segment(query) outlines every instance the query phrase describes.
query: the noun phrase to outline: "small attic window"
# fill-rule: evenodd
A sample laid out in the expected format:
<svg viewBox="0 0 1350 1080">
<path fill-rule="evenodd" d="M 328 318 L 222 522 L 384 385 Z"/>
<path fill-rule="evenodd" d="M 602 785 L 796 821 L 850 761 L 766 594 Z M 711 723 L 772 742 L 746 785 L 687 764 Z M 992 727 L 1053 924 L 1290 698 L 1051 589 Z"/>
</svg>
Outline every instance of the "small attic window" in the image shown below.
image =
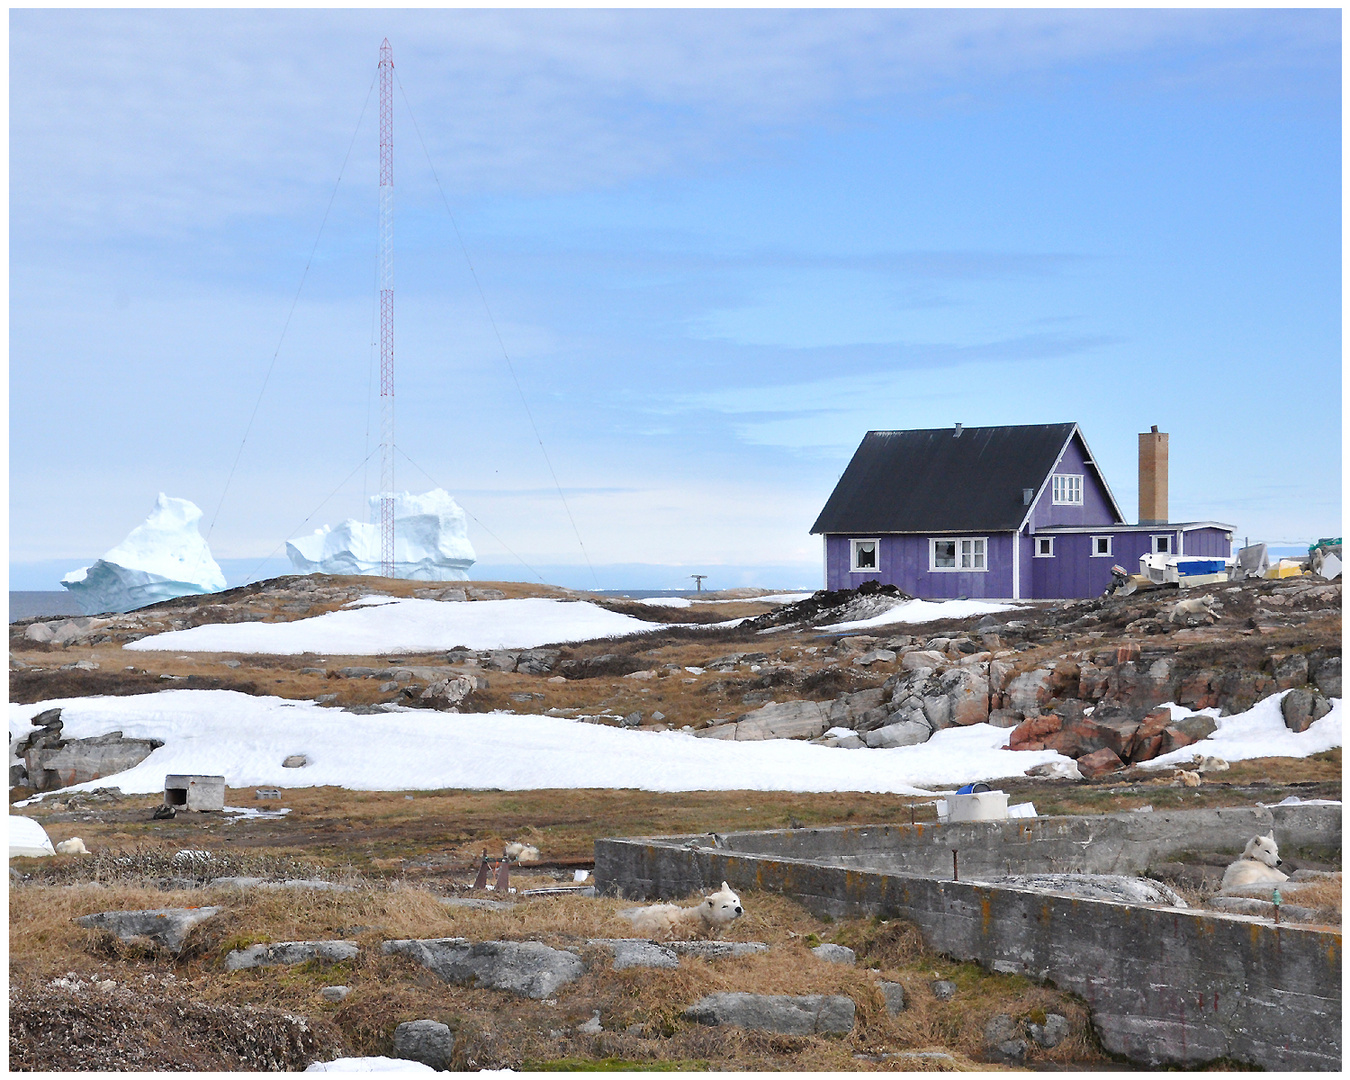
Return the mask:
<svg viewBox="0 0 1350 1080">
<path fill-rule="evenodd" d="M 1052 503 L 1060 505 L 1083 505 L 1082 474 L 1057 474 L 1053 476 Z"/>
<path fill-rule="evenodd" d="M 1054 536 L 1036 536 L 1036 546 L 1035 557 L 1054 557 Z"/>
<path fill-rule="evenodd" d="M 855 539 L 851 541 L 851 572 L 857 572 L 877 571 L 878 567 L 878 539 Z"/>
</svg>

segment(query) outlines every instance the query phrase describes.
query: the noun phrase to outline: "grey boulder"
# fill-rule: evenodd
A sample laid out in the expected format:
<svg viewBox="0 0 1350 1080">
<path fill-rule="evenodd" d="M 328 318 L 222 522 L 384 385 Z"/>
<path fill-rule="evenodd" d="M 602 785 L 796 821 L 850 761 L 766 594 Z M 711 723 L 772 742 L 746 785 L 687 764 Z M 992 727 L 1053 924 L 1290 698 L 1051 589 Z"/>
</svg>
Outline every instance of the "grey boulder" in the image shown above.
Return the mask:
<svg viewBox="0 0 1350 1080">
<path fill-rule="evenodd" d="M 1126 875 L 1094 874 L 1048 873 L 1044 874 L 1010 875 L 980 878 L 981 883 L 994 884 L 1007 888 L 1059 894 L 1131 904 L 1155 904 L 1186 908 L 1186 902 L 1170 888 L 1162 883 Z"/>
<path fill-rule="evenodd" d="M 768 944 L 757 942 L 735 942 L 715 940 L 669 941 L 665 947 L 680 956 L 709 960 L 735 958 L 769 952 Z"/>
<path fill-rule="evenodd" d="M 632 967 L 659 968 L 671 968 L 678 967 L 679 960 L 676 954 L 669 949 L 646 939 L 592 939 L 588 941 L 589 945 L 607 948 L 613 955 L 613 970 L 617 971 Z"/>
<path fill-rule="evenodd" d="M 233 950 L 226 956 L 226 971 L 243 970 L 267 966 L 295 965 L 315 960 L 321 960 L 333 963 L 351 959 L 358 954 L 359 948 L 355 943 L 337 940 L 259 944 L 240 950 Z"/>
<path fill-rule="evenodd" d="M 686 1018 L 707 1025 L 729 1025 L 787 1035 L 846 1034 L 854 1028 L 855 1006 L 851 998 L 841 995 L 762 995 L 746 993 L 715 993 L 702 998 L 683 1012 Z"/>
<path fill-rule="evenodd" d="M 454 1035 L 446 1024 L 426 1019 L 399 1024 L 395 1030 L 393 1052 L 394 1058 L 419 1062 L 439 1071 L 450 1071 L 455 1041 Z"/>
<path fill-rule="evenodd" d="M 871 748 L 891 748 L 922 744 L 932 736 L 932 730 L 923 713 L 918 710 L 914 710 L 902 719 L 871 731 L 867 731 L 861 736 L 864 743 Z"/>
<path fill-rule="evenodd" d="M 138 938 L 147 938 L 161 945 L 175 955 L 181 952 L 191 928 L 224 910 L 219 907 L 201 907 L 197 908 L 174 908 L 103 912 L 80 917 L 75 921 L 82 927 L 107 931 L 126 943 Z"/>
<path fill-rule="evenodd" d="M 890 1016 L 895 1017 L 905 1009 L 905 998 L 902 984 L 891 981 L 880 981 L 879 987 L 883 995 L 887 1012 Z"/>
<path fill-rule="evenodd" d="M 852 965 L 856 964 L 856 955 L 853 949 L 836 944 L 826 943 L 811 949 L 812 954 L 822 961 Z"/>
<path fill-rule="evenodd" d="M 541 999 L 551 996 L 558 988 L 579 978 L 587 970 L 584 962 L 572 953 L 551 948 L 538 942 L 513 942 L 493 941 L 472 943 L 462 938 L 384 941 L 384 953 L 403 955 L 425 967 L 446 982 L 508 991 L 531 999 Z"/>
<path fill-rule="evenodd" d="M 1070 1024 L 1065 1016 L 1058 1014 L 1048 1014 L 1044 1024 L 1028 1023 L 1028 1030 L 1035 1042 L 1043 1048 L 1054 1048 L 1070 1034 Z"/>
</svg>

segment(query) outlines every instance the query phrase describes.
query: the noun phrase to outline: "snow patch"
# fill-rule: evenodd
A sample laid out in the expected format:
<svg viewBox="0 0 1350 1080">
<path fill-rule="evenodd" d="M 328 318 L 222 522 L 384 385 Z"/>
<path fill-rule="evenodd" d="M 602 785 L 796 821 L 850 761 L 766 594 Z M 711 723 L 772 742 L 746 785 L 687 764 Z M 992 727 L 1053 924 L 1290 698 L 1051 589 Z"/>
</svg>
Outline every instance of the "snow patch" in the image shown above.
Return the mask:
<svg viewBox="0 0 1350 1080">
<path fill-rule="evenodd" d="M 821 627 L 823 631 L 843 631 L 858 630 L 897 624 L 914 624 L 946 619 L 961 618 L 1013 610 L 1019 605 L 971 600 L 931 601 L 916 599 L 899 604 L 875 616 L 865 619 L 835 624 Z"/>
<path fill-rule="evenodd" d="M 443 651 L 459 646 L 479 650 L 539 647 L 546 644 L 625 636 L 665 628 L 665 624 L 647 622 L 582 601 L 530 598 L 452 603 L 432 600 L 365 597 L 344 609 L 285 623 L 211 624 L 150 636 L 123 646 L 134 651 L 221 652 L 290 655 L 312 652 L 322 655 L 373 655 Z"/>
<path fill-rule="evenodd" d="M 477 557 L 468 538 L 465 513 L 445 490 L 438 488 L 419 496 L 406 492 L 394 494 L 394 574 L 395 578 L 430 581 L 467 581 L 467 571 Z M 325 525 L 309 536 L 286 542 L 287 553 L 298 574 L 379 575 L 383 573 L 379 519 L 381 495 L 369 497 L 373 523 L 349 519 L 335 528 Z"/>
<path fill-rule="evenodd" d="M 85 614 L 127 611 L 180 596 L 218 592 L 226 587 L 225 577 L 197 528 L 203 512 L 189 500 L 172 498 L 160 492 L 151 515 L 93 565 L 73 570 L 62 579 L 62 584 L 75 598 Z"/>
<path fill-rule="evenodd" d="M 1213 718 L 1218 728 L 1208 738 L 1142 763 L 1141 767 L 1146 769 L 1191 765 L 1197 754 L 1218 757 L 1230 762 L 1262 757 L 1307 757 L 1342 745 L 1342 701 L 1338 698 L 1330 699 L 1331 711 L 1299 734 L 1289 730 L 1284 724 L 1281 703 L 1288 690 L 1261 700 L 1245 713 L 1219 717 L 1214 709 L 1201 710 Z M 1194 713 L 1168 702 L 1172 709 L 1174 719 Z"/>
</svg>

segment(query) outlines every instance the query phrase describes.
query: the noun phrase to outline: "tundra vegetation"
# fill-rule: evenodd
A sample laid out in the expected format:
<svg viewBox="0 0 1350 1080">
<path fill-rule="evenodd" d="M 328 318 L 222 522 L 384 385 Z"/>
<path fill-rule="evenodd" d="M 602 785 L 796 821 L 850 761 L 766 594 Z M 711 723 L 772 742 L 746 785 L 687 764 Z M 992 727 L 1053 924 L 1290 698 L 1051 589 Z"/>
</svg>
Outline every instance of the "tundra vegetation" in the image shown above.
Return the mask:
<svg viewBox="0 0 1350 1080">
<path fill-rule="evenodd" d="M 869 793 L 647 792 L 625 790 L 360 792 L 329 788 L 290 788 L 258 801 L 252 788 L 227 790 L 226 805 L 290 808 L 289 815 L 228 824 L 216 813 L 152 819 L 158 797 L 120 794 L 113 778 L 104 792 L 50 795 L 29 810 L 56 842 L 80 837 L 89 852 L 13 861 L 10 896 L 10 1065 L 17 1069 L 283 1069 L 341 1055 L 392 1055 L 398 1024 L 431 1019 L 450 1029 L 453 1068 L 673 1067 L 687 1069 L 946 1070 L 1003 1065 L 1110 1067 L 1092 1038 L 1086 1005 L 1052 988 L 931 954 L 903 919 L 820 919 L 784 896 L 738 888 L 745 913 L 725 931 L 729 942 L 765 942 L 768 951 L 726 958 L 680 957 L 677 967 L 615 967 L 613 951 L 590 942 L 634 936 L 621 899 L 525 891 L 570 885 L 602 836 L 679 834 L 934 819 L 932 800 Z M 600 597 L 606 606 L 668 625 L 642 637 L 522 650 L 391 657 L 122 653 L 120 645 L 141 635 L 216 621 L 284 621 L 329 612 L 372 589 L 362 579 L 288 578 L 97 620 L 28 620 L 11 627 L 11 701 L 205 687 L 328 701 L 334 712 L 397 703 L 430 709 L 546 711 L 604 724 L 711 731 L 794 701 L 847 707 L 862 738 L 881 710 L 913 707 L 894 697 L 937 698 L 947 671 L 974 672 L 987 688 L 984 715 L 1035 740 L 1059 739 L 1086 758 L 1105 737 L 1121 739 L 1117 764 L 1084 781 L 1030 777 L 999 782 L 1014 802 L 1033 800 L 1041 814 L 1250 805 L 1291 796 L 1341 798 L 1341 750 L 1302 759 L 1258 759 L 1200 771 L 1197 787 L 1131 762 L 1131 749 L 1165 733 L 1138 730 L 1162 700 L 1237 711 L 1280 689 L 1295 689 L 1308 716 L 1339 691 L 1340 590 L 1309 579 L 1206 588 L 1205 612 L 1172 619 L 1176 590 L 1028 607 L 990 617 L 841 634 L 820 629 L 886 597 L 821 594 L 791 610 L 743 594 L 726 603 L 667 609 Z M 445 981 L 383 941 L 432 938 L 537 943 L 581 957 L 585 973 L 544 999 Z M 856 1009 L 847 1034 L 787 1034 L 696 1022 L 684 1010 L 713 994 L 847 995 Z M 192 926 L 178 952 L 75 922 L 96 911 L 220 906 L 221 912 Z M 267 943 L 341 940 L 359 945 L 356 957 L 229 970 L 229 954 Z M 1195 852 L 1165 870 L 1167 880 L 1192 902 L 1213 894 L 1234 852 Z M 511 866 L 512 895 L 470 891 L 482 852 L 497 859 L 512 842 L 538 848 L 539 861 Z M 505 583 L 474 587 L 482 596 L 585 595 Z M 317 882 L 341 888 L 212 886 L 224 877 Z M 1328 922 L 1339 923 L 1339 878 L 1314 899 Z M 830 962 L 810 950 L 826 943 L 853 949 L 856 964 Z M 472 681 L 456 702 L 425 690 L 451 678 Z M 426 583 L 379 582 L 390 595 L 428 595 Z M 1335 869 L 1282 849 L 1283 869 Z M 1084 709 L 1113 711 L 1118 723 L 1088 730 Z M 934 666 L 922 688 L 911 678 L 925 660 Z M 508 906 L 446 904 L 488 897 Z M 706 625 L 746 616 L 737 628 Z"/>
</svg>

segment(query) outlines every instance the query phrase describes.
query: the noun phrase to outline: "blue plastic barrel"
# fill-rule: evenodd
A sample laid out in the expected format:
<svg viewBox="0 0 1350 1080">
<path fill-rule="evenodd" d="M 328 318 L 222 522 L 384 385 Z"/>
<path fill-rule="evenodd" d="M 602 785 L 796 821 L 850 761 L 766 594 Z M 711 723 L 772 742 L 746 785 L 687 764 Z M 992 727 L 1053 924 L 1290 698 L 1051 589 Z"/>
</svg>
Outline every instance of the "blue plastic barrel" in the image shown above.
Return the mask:
<svg viewBox="0 0 1350 1080">
<path fill-rule="evenodd" d="M 983 782 L 977 782 L 964 785 L 957 789 L 957 794 L 970 794 L 974 793 L 987 792 L 991 790 L 988 784 Z"/>
</svg>

